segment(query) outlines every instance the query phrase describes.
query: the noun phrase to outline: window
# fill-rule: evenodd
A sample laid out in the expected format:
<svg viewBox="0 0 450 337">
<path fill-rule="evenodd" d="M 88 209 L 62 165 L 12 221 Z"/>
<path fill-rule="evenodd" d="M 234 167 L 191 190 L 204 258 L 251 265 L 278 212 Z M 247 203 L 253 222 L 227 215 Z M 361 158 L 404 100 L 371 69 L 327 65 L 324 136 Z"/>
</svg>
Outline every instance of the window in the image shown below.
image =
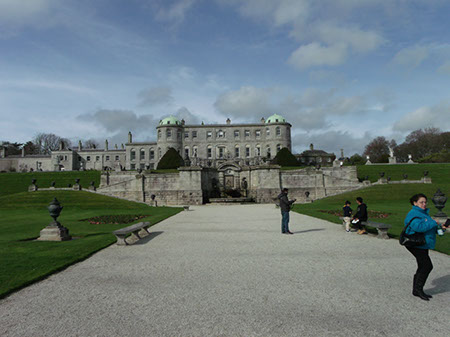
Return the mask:
<svg viewBox="0 0 450 337">
<path fill-rule="evenodd" d="M 150 149 L 149 154 L 149 159 L 152 160 L 154 159 L 154 150 L 152 149 Z"/>
<path fill-rule="evenodd" d="M 145 151 L 146 150 L 142 149 L 140 151 L 140 160 L 145 160 Z"/>
<path fill-rule="evenodd" d="M 158 139 L 162 138 L 161 137 L 161 130 L 158 130 Z"/>
<path fill-rule="evenodd" d="M 78 156 L 78 160 L 79 162 L 83 159 L 82 158 L 81 156 Z"/>
<path fill-rule="evenodd" d="M 90 161 L 91 159 L 90 155 L 89 157 L 88 155 L 86 158 L 86 161 Z"/>
<path fill-rule="evenodd" d="M 255 148 L 255 156 L 260 156 L 261 154 L 260 146 L 258 144 Z"/>
<path fill-rule="evenodd" d="M 158 148 L 158 158 L 161 158 L 162 157 L 162 153 L 161 148 Z"/>
<path fill-rule="evenodd" d="M 145 168 L 145 163 L 140 163 L 140 169 L 144 170 Z"/>
<path fill-rule="evenodd" d="M 106 156 L 106 161 L 109 161 L 110 160 L 110 156 Z"/>
<path fill-rule="evenodd" d="M 235 130 L 234 132 L 234 136 L 235 138 L 239 138 L 239 130 Z"/>
<path fill-rule="evenodd" d="M 250 147 L 248 144 L 246 147 L 246 157 L 250 157 Z"/>
<path fill-rule="evenodd" d="M 223 130 L 219 130 L 217 134 L 217 137 L 220 138 L 224 138 L 224 131 Z"/>
<path fill-rule="evenodd" d="M 266 136 L 270 136 L 270 128 L 267 127 L 266 130 Z"/>
<path fill-rule="evenodd" d="M 193 147 L 193 157 L 197 157 L 198 155 L 198 149 L 195 145 L 195 147 Z"/>
<path fill-rule="evenodd" d="M 211 131 L 207 131 L 207 138 L 212 138 L 212 132 Z"/>
<path fill-rule="evenodd" d="M 134 149 L 131 149 L 130 156 L 130 160 L 135 160 L 136 158 L 136 153 Z"/>
<path fill-rule="evenodd" d="M 181 131 L 177 131 L 177 139 L 181 139 Z"/>
<path fill-rule="evenodd" d="M 148 165 L 149 169 L 154 169 L 154 163 L 151 163 Z"/>
<path fill-rule="evenodd" d="M 223 147 L 219 147 L 218 150 L 219 150 L 218 153 L 219 151 L 218 156 L 220 158 L 224 158 L 224 156 L 225 148 Z"/>
<path fill-rule="evenodd" d="M 192 131 L 192 138 L 197 138 L 197 131 Z"/>
<path fill-rule="evenodd" d="M 260 130 L 256 130 L 255 133 L 256 138 L 260 138 L 261 136 L 261 131 Z"/>
<path fill-rule="evenodd" d="M 271 150 L 270 146 L 267 146 L 266 153 L 267 158 L 271 158 Z"/>
<path fill-rule="evenodd" d="M 322 161 L 322 157 L 318 157 L 317 160 L 317 162 L 321 163 Z"/>
<path fill-rule="evenodd" d="M 249 130 L 245 130 L 245 137 L 250 137 L 250 131 Z"/>
<path fill-rule="evenodd" d="M 235 149 L 235 157 L 238 158 L 240 157 L 240 150 L 239 146 L 236 146 Z"/>
<path fill-rule="evenodd" d="M 100 156 L 96 156 L 96 161 L 100 161 Z"/>
<path fill-rule="evenodd" d="M 184 150 L 184 156 L 185 158 L 189 158 L 189 148 L 186 147 Z"/>
<path fill-rule="evenodd" d="M 69 160 L 68 159 L 67 155 L 65 155 L 64 158 L 65 161 Z"/>
<path fill-rule="evenodd" d="M 120 161 L 118 160 L 120 159 L 118 155 L 116 155 L 115 158 L 116 161 Z"/>
<path fill-rule="evenodd" d="M 171 138 L 172 136 L 172 131 L 169 129 L 167 129 L 166 132 L 166 138 Z"/>
<path fill-rule="evenodd" d="M 276 127 L 276 136 L 280 136 L 281 135 L 281 131 L 280 127 Z"/>
<path fill-rule="evenodd" d="M 212 148 L 209 146 L 208 145 L 207 152 L 207 158 L 212 158 Z"/>
<path fill-rule="evenodd" d="M 282 148 L 281 144 L 278 144 L 277 147 L 277 152 L 279 152 Z"/>
<path fill-rule="evenodd" d="M 136 169 L 136 165 L 135 164 L 131 164 L 130 167 L 131 170 L 135 170 Z"/>
<path fill-rule="evenodd" d="M 189 138 L 189 132 L 184 132 L 184 137 L 185 139 Z"/>
</svg>

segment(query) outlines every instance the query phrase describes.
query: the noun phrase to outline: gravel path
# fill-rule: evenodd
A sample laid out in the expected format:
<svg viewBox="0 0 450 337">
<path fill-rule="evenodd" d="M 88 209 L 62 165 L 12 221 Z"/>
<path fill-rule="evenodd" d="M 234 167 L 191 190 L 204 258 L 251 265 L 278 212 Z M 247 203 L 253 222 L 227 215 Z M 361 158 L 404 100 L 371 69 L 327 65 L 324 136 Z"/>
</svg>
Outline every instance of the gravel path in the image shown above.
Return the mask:
<svg viewBox="0 0 450 337">
<path fill-rule="evenodd" d="M 194 207 L 152 227 L 152 234 L 133 246 L 111 246 L 88 259 L 0 301 L 0 336 L 247 336 L 429 336 L 438 337 L 450 336 L 450 256 L 431 251 L 434 267 L 425 289 L 435 297 L 427 303 L 411 295 L 412 276 L 416 267 L 412 255 L 399 245 L 397 240 L 379 240 L 374 237 L 345 232 L 339 225 L 291 212 L 291 229 L 296 235 L 281 235 L 280 230 L 280 213 L 273 205 L 209 206 Z"/>
</svg>

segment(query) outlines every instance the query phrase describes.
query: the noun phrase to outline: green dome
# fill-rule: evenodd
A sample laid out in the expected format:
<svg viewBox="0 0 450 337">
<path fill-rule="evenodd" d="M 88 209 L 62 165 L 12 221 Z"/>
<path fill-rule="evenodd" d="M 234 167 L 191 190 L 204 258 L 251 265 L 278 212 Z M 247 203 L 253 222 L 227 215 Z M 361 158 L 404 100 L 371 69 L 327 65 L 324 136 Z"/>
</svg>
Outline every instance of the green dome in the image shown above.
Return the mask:
<svg viewBox="0 0 450 337">
<path fill-rule="evenodd" d="M 277 114 L 273 114 L 273 115 L 267 118 L 266 123 L 285 123 L 286 121 L 287 120 L 283 117 Z"/>
<path fill-rule="evenodd" d="M 169 117 L 162 119 L 159 123 L 159 125 L 180 125 L 182 124 L 177 118 L 173 116 L 169 116 Z"/>
</svg>

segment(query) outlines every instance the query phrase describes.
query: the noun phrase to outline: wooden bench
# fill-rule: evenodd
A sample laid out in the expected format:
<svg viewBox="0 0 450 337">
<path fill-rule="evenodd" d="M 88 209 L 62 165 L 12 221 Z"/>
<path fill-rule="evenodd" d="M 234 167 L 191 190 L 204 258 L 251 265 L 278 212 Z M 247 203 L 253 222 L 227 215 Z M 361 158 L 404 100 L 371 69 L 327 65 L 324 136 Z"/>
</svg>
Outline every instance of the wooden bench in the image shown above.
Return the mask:
<svg viewBox="0 0 450 337">
<path fill-rule="evenodd" d="M 141 239 L 142 234 L 143 235 L 147 235 L 149 234 L 148 229 L 150 226 L 150 222 L 140 222 L 130 226 L 117 230 L 113 232 L 117 239 L 117 245 L 128 245 L 128 244 L 125 239 L 126 238 L 128 234 L 132 233 L 132 235 L 136 240 Z"/>
<path fill-rule="evenodd" d="M 389 239 L 388 233 L 388 229 L 391 228 L 391 225 L 387 224 L 369 221 L 362 221 L 361 224 L 365 226 L 376 228 L 378 232 L 378 234 L 377 238 L 384 239 Z"/>
</svg>

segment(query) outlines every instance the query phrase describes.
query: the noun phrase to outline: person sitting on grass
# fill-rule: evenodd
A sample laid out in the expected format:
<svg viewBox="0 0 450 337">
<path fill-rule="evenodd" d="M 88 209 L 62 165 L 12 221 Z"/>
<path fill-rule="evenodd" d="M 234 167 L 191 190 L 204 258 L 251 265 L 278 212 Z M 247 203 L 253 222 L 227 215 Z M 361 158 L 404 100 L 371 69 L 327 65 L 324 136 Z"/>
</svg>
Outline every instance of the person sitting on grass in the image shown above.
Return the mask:
<svg viewBox="0 0 450 337">
<path fill-rule="evenodd" d="M 367 234 L 366 229 L 362 224 L 363 220 L 364 222 L 368 220 L 367 206 L 363 201 L 362 197 L 357 197 L 356 200 L 358 204 L 357 210 L 354 216 L 353 215 L 353 220 L 352 222 L 357 229 L 358 229 L 357 233 L 360 234 Z"/>
<path fill-rule="evenodd" d="M 347 200 L 346 202 L 345 200 L 345 204 L 343 208 L 343 218 L 345 225 L 346 232 L 350 233 L 350 225 L 352 213 L 352 209 L 350 208 L 351 202 Z"/>
</svg>

